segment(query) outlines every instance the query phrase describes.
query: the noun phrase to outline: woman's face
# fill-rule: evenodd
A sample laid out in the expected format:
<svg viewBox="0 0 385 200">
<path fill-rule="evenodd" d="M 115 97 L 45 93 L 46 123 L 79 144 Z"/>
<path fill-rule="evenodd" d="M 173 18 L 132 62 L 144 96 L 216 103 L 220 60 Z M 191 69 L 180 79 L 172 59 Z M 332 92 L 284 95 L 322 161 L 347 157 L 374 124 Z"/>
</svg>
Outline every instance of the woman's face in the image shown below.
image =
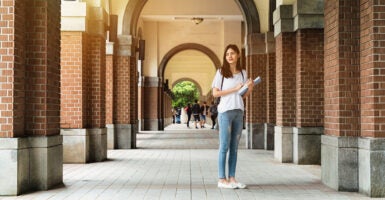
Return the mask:
<svg viewBox="0 0 385 200">
<path fill-rule="evenodd" d="M 238 53 L 232 49 L 230 47 L 226 52 L 226 58 L 227 62 L 231 65 L 232 64 L 236 64 L 239 57 Z"/>
</svg>

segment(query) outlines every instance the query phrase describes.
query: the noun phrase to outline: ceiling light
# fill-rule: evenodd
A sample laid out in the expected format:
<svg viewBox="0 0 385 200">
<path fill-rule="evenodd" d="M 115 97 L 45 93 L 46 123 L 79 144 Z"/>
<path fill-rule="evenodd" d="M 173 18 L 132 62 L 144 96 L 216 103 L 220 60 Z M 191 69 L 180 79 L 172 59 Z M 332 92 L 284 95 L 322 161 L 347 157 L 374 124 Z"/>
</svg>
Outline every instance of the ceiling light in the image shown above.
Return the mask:
<svg viewBox="0 0 385 200">
<path fill-rule="evenodd" d="M 199 17 L 194 17 L 191 19 L 193 22 L 194 23 L 197 25 L 201 23 L 201 21 L 202 23 L 204 19 Z"/>
</svg>

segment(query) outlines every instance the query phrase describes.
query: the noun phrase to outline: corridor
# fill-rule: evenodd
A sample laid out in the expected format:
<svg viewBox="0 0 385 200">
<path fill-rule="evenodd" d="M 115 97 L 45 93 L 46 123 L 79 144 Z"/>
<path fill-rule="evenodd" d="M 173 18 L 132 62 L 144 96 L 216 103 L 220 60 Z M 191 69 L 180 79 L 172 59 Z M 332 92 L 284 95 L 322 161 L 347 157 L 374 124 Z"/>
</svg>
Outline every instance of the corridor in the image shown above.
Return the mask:
<svg viewBox="0 0 385 200">
<path fill-rule="evenodd" d="M 186 129 L 184 124 L 175 124 L 166 128 L 165 132 L 152 131 L 138 133 L 138 149 L 132 150 L 108 150 L 108 161 L 85 164 L 64 164 L 64 186 L 47 191 L 43 191 L 12 197 L 0 197 L 1 200 L 20 199 L 52 200 L 65 199 L 111 199 L 115 200 L 124 199 L 146 199 L 150 200 L 157 199 L 192 199 L 196 200 L 207 199 L 243 199 L 247 200 L 256 199 L 299 199 L 370 199 L 358 193 L 338 192 L 323 185 L 320 179 L 320 166 L 304 166 L 292 164 L 283 164 L 273 160 L 273 151 L 255 150 L 244 149 L 246 139 L 242 138 L 238 159 L 237 178 L 248 185 L 248 189 L 220 189 L 216 188 L 217 176 L 217 133 L 209 128 L 201 129 Z"/>
</svg>

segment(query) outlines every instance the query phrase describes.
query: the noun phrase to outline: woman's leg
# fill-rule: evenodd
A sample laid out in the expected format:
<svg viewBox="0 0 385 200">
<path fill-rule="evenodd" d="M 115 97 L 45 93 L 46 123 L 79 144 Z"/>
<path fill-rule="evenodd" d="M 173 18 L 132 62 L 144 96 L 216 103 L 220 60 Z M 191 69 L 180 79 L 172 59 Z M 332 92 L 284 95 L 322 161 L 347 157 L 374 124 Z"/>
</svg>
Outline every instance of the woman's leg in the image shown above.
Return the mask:
<svg viewBox="0 0 385 200">
<path fill-rule="evenodd" d="M 229 145 L 229 139 L 230 134 L 229 129 L 229 123 L 228 112 L 224 112 L 226 113 L 220 113 L 219 115 L 218 122 L 221 128 L 220 127 L 219 134 L 219 141 L 218 170 L 218 178 L 221 179 L 226 179 L 226 173 L 225 175 L 226 165 L 226 161 L 227 153 Z"/>
<path fill-rule="evenodd" d="M 234 113 L 234 118 L 231 124 L 231 135 L 229 150 L 229 157 L 228 161 L 229 167 L 229 177 L 235 177 L 236 166 L 237 162 L 237 154 L 239 141 L 242 133 L 243 123 L 243 111 L 241 110 L 235 110 Z"/>
</svg>

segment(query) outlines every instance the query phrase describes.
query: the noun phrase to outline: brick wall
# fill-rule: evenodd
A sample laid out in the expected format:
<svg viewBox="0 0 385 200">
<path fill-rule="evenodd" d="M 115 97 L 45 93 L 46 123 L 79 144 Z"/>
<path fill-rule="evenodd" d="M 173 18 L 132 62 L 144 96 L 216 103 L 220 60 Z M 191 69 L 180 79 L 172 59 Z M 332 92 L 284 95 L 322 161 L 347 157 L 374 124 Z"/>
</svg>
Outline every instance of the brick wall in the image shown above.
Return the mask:
<svg viewBox="0 0 385 200">
<path fill-rule="evenodd" d="M 345 0 L 341 1 L 333 0 L 325 1 L 325 24 L 324 49 L 325 53 L 324 64 L 325 98 L 324 102 L 325 106 L 325 115 L 324 122 L 325 134 L 329 135 L 346 136 L 359 136 L 360 125 L 359 100 L 360 87 L 359 86 L 359 31 L 359 0 Z"/>
<path fill-rule="evenodd" d="M 384 5 L 384 1 L 362 0 L 360 2 L 360 28 L 361 33 L 360 37 L 361 43 L 360 50 L 361 80 L 361 136 L 370 137 L 385 137 L 385 84 L 384 82 L 385 72 L 384 68 L 385 64 L 385 29 L 384 25 L 385 23 L 384 16 L 385 12 Z"/>
<path fill-rule="evenodd" d="M 296 60 L 295 56 L 296 52 L 296 38 L 295 33 L 282 33 L 276 37 L 276 81 L 277 87 L 276 110 L 276 124 L 279 126 L 295 126 L 296 114 L 296 98 L 295 100 L 296 92 Z"/>
<path fill-rule="evenodd" d="M 85 56 L 87 51 L 87 38 L 85 33 L 81 32 L 62 32 L 61 49 L 61 115 L 61 128 L 84 128 L 86 125 L 86 117 L 85 113 L 87 108 L 86 104 L 87 100 L 86 94 L 87 86 L 87 57 Z"/>
<path fill-rule="evenodd" d="M 318 127 L 323 126 L 323 94 L 324 90 L 323 73 L 323 53 L 324 49 L 323 42 L 323 29 L 304 29 L 297 31 L 296 42 L 297 59 L 296 64 L 296 88 L 297 86 L 296 99 L 297 112 L 296 121 L 297 127 Z"/>
<path fill-rule="evenodd" d="M 26 18 L 29 20 L 26 24 L 26 58 L 26 96 L 28 97 L 26 100 L 25 130 L 28 135 L 54 135 L 59 134 L 60 120 L 60 18 L 61 20 L 60 10 L 61 0 L 31 0 L 26 2 L 27 10 Z"/>
</svg>

